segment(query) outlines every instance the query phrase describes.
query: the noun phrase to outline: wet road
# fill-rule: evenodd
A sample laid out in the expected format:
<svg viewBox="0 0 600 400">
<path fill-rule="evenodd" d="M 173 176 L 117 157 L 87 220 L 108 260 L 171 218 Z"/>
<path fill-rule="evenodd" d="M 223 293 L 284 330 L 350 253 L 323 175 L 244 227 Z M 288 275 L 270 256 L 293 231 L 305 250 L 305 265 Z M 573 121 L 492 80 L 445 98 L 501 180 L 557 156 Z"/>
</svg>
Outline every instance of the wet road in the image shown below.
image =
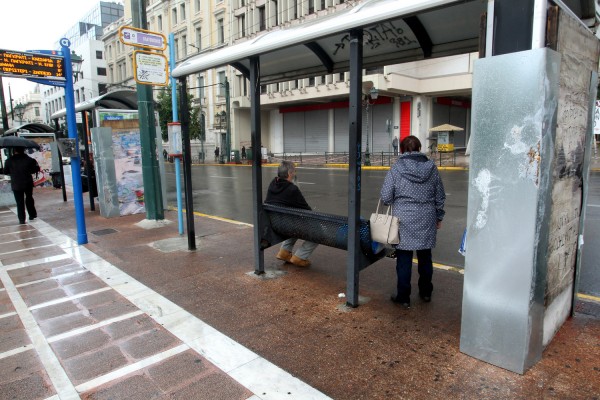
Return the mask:
<svg viewBox="0 0 600 400">
<path fill-rule="evenodd" d="M 582 247 L 582 260 L 579 281 L 579 292 L 600 297 L 600 172 L 590 172 L 590 182 L 587 202 L 586 219 L 584 229 L 584 244 Z"/>
<path fill-rule="evenodd" d="M 245 222 L 252 223 L 251 184 L 251 167 L 203 166 L 193 166 L 192 180 L 195 211 L 203 213 Z M 442 228 L 438 234 L 438 243 L 433 253 L 434 261 L 442 264 L 460 267 L 464 266 L 464 257 L 458 251 L 466 220 L 467 187 L 468 171 L 440 171 L 447 195 L 445 210 L 446 214 Z M 340 169 L 298 168 L 298 184 L 307 201 L 314 210 L 340 215 L 347 215 L 348 201 L 348 171 Z M 387 171 L 362 171 L 362 191 L 361 216 L 366 219 L 375 211 L 381 187 Z M 176 207 L 174 171 L 173 165 L 166 164 L 168 204 Z M 263 170 L 263 200 L 268 185 L 276 174 L 276 168 L 266 167 Z M 202 227 L 196 226 L 196 233 L 201 232 Z"/>
</svg>

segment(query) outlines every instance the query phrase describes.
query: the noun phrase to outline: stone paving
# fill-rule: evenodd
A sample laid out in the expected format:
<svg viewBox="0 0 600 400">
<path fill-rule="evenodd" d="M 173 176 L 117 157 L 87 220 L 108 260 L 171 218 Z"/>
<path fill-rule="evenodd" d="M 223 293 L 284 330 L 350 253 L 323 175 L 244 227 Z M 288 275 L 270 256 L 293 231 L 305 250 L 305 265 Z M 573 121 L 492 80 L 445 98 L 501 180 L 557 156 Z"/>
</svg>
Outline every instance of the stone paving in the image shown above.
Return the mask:
<svg viewBox="0 0 600 400">
<path fill-rule="evenodd" d="M 234 365 L 239 359 L 226 353 L 230 350 L 246 354 L 242 364 L 255 360 L 268 363 L 220 334 L 92 253 L 75 245 L 69 238 L 38 220 L 18 226 L 13 213 L 5 208 L 0 210 L 0 271 L 0 399 L 167 399 L 246 399 L 257 398 L 250 390 L 228 374 L 227 370 L 243 369 L 243 365 Z M 312 398 L 328 398 L 282 372 L 285 388 L 271 387 L 271 391 L 300 389 L 295 393 L 303 393 Z M 211 344 L 208 350 L 201 341 Z M 165 309 L 172 311 L 166 317 Z"/>
</svg>

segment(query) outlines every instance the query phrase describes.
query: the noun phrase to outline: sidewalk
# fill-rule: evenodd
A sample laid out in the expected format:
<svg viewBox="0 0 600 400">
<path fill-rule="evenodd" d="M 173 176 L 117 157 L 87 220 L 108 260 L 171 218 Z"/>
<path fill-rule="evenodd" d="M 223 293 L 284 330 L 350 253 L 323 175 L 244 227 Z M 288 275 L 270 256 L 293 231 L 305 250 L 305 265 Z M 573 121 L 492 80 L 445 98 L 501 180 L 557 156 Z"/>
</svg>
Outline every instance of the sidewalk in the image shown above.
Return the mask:
<svg viewBox="0 0 600 400">
<path fill-rule="evenodd" d="M 49 188 L 34 190 L 39 219 L 19 226 L 14 211 L 0 208 L 0 398 L 33 399 L 147 399 L 151 398 L 220 399 L 485 399 L 528 398 L 593 399 L 600 393 L 600 303 L 579 301 L 576 316 L 565 323 L 543 355 L 543 359 L 522 377 L 459 353 L 462 274 L 440 269 L 434 273 L 435 290 L 431 304 L 415 300 L 411 310 L 401 309 L 388 300 L 395 287 L 394 260 L 383 259 L 360 273 L 363 306 L 348 310 L 339 294 L 345 292 L 346 252 L 320 245 L 313 255 L 313 266 L 304 270 L 275 260 L 276 247 L 265 250 L 266 276 L 253 275 L 252 227 L 206 217 L 195 217 L 197 251 L 187 252 L 187 238 L 178 236 L 175 212 L 167 212 L 166 219 L 176 222 L 145 230 L 142 215 L 106 219 L 85 207 L 89 244 L 77 247 L 72 194 L 65 204 L 60 191 Z"/>
</svg>

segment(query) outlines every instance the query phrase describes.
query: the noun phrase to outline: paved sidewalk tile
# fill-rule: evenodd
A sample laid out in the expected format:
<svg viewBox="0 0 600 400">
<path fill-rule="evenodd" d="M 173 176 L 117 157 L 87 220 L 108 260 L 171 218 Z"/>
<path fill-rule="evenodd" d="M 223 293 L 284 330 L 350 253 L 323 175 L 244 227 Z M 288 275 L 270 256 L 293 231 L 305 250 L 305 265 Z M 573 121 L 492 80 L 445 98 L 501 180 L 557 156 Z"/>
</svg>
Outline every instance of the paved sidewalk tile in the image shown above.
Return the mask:
<svg viewBox="0 0 600 400">
<path fill-rule="evenodd" d="M 312 395 L 297 398 L 327 398 L 295 379 L 218 332 L 92 253 L 84 247 L 74 246 L 72 241 L 40 220 L 16 230 L 12 219 L 3 218 L 0 223 L 7 230 L 0 237 L 0 345 L 0 399 L 49 399 L 55 394 L 61 399 L 151 399 L 259 399 L 248 386 L 256 386 L 242 368 L 237 371 L 242 381 L 232 371 L 250 361 L 259 361 L 272 370 L 268 379 L 275 379 L 274 385 L 286 384 L 284 379 L 289 379 L 292 386 Z"/>
</svg>

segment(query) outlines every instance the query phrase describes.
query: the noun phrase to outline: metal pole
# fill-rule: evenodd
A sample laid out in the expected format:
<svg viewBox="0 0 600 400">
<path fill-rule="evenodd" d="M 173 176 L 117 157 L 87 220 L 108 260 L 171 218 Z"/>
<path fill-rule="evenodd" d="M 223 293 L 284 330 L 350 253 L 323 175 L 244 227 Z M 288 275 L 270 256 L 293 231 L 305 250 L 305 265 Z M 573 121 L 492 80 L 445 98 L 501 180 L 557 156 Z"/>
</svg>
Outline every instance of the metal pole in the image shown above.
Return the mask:
<svg viewBox="0 0 600 400">
<path fill-rule="evenodd" d="M 175 168 L 176 190 L 177 206 L 178 224 L 179 234 L 183 235 L 184 231 L 183 222 L 182 193 L 181 188 L 181 168 L 179 156 L 174 158 Z M 173 122 L 178 122 L 177 94 L 176 79 L 171 76 L 170 80 L 171 84 L 172 106 L 172 116 Z M 174 33 L 169 33 L 169 54 L 171 71 L 176 67 L 175 58 Z"/>
<path fill-rule="evenodd" d="M 226 124 L 227 124 L 226 129 L 226 146 L 227 158 L 228 162 L 231 162 L 231 132 L 230 123 L 231 119 L 230 112 L 230 88 L 228 80 L 226 76 L 225 80 L 225 84 L 226 106 L 226 119 L 227 117 Z"/>
<path fill-rule="evenodd" d="M 250 118 L 252 157 L 252 174 L 253 188 L 252 192 L 253 214 L 254 247 L 255 265 L 255 274 L 259 275 L 264 273 L 264 251 L 261 247 L 261 239 L 263 230 L 263 220 L 264 216 L 262 196 L 261 135 L 260 94 L 260 58 L 256 56 L 250 58 L 250 91 L 251 113 Z"/>
<path fill-rule="evenodd" d="M 0 76 L 0 90 L 1 112 L 3 123 L 3 128 L 5 131 L 9 130 L 8 118 L 7 113 L 4 95 L 4 90 L 3 85 L 2 76 Z"/>
<path fill-rule="evenodd" d="M 70 55 L 70 41 L 63 37 L 60 41 L 62 53 L 64 58 L 64 66 L 66 79 L 65 86 L 65 101 L 67 122 L 68 134 L 69 138 L 75 139 L 76 156 L 71 158 L 71 164 L 74 202 L 76 218 L 77 232 L 77 243 L 81 245 L 88 243 L 83 208 L 83 203 L 81 177 L 79 165 L 80 161 L 78 146 L 78 139 L 76 123 L 73 84 L 73 74 Z M 77 166 L 74 169 L 73 165 Z"/>
<path fill-rule="evenodd" d="M 185 192 L 186 210 L 188 237 L 188 250 L 196 250 L 195 237 L 194 217 L 193 210 L 193 196 L 191 174 L 191 150 L 189 130 L 189 114 L 187 98 L 187 85 L 185 77 L 180 79 L 180 97 L 181 121 L 183 148 Z"/>
<path fill-rule="evenodd" d="M 361 150 L 362 128 L 362 77 L 363 33 L 361 29 L 355 29 L 350 32 L 350 88 L 349 99 L 350 103 L 349 112 L 349 171 L 348 194 L 348 222 L 347 285 L 346 291 L 347 305 L 354 307 L 359 306 L 359 280 L 360 258 L 360 224 L 361 188 Z"/>
<path fill-rule="evenodd" d="M 155 126 L 154 103 L 151 86 L 142 84 L 136 84 L 139 116 L 141 151 L 144 192 L 144 200 L 147 219 L 160 220 L 164 219 L 164 215 L 160 175 L 156 150 L 156 131 Z M 133 26 L 138 28 L 147 29 L 146 12 L 144 5 L 147 2 L 140 0 L 131 0 Z"/>
</svg>

